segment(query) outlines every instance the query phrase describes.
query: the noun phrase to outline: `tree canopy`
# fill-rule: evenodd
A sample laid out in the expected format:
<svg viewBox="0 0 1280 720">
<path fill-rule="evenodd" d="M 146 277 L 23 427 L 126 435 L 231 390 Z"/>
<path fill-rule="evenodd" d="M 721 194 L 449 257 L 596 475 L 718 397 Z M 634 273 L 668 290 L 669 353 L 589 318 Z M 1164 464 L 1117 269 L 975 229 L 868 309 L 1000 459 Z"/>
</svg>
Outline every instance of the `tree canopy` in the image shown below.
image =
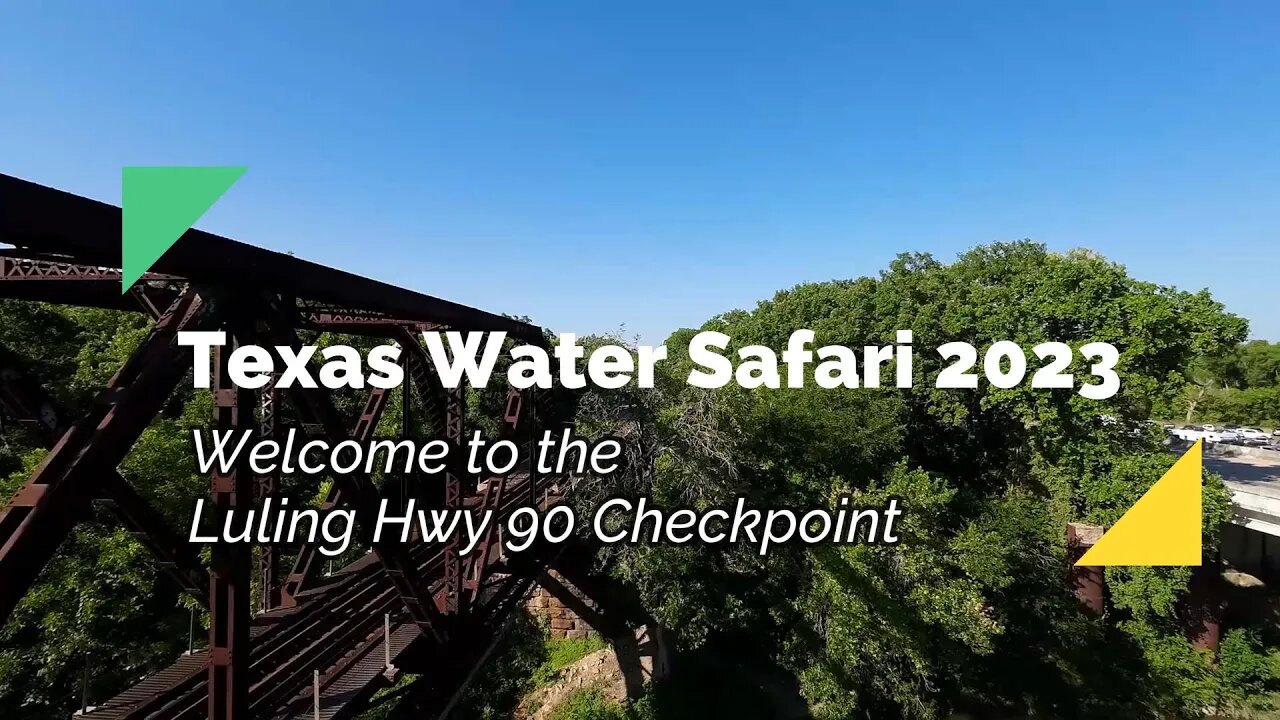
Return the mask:
<svg viewBox="0 0 1280 720">
<path fill-rule="evenodd" d="M 1113 523 L 1174 462 L 1157 432 L 1122 432 L 1183 395 L 1198 360 L 1237 347 L 1248 327 L 1205 292 L 1190 293 L 1133 279 L 1124 268 L 1088 251 L 1053 253 L 1037 243 L 1021 242 L 978 247 L 948 264 L 924 254 L 902 254 L 879 277 L 801 284 L 749 309 L 726 312 L 701 326 L 732 336 L 734 345 L 761 344 L 780 350 L 794 328 L 813 328 L 817 344 L 891 344 L 898 328 L 914 331 L 916 381 L 912 388 L 701 390 L 682 383 L 688 368 L 677 355 L 695 330 L 680 330 L 667 341 L 674 361 L 647 404 L 656 433 L 652 494 L 664 503 L 711 507 L 745 495 L 758 505 L 818 506 L 848 495 L 868 501 L 896 496 L 904 508 L 902 544 L 780 548 L 763 558 L 729 548 L 638 546 L 617 547 L 605 566 L 642 589 L 649 607 L 690 645 L 710 644 L 792 667 L 813 712 L 820 717 L 943 717 L 955 711 L 1060 717 L 1197 716 L 1206 708 L 1245 704 L 1276 678 L 1257 629 L 1233 628 L 1217 662 L 1188 643 L 1175 617 L 1191 573 L 1185 569 L 1134 569 L 1107 573 L 1113 602 L 1105 619 L 1082 612 L 1065 579 L 1065 525 L 1070 521 Z M 1101 339 L 1119 348 L 1122 391 L 1107 401 L 1088 400 L 1072 390 L 999 389 L 983 381 L 976 390 L 936 389 L 931 383 L 944 361 L 931 349 L 954 339 L 982 346 L 1009 339 L 1026 348 L 1051 339 L 1074 347 Z M 1205 484 L 1205 540 L 1211 554 L 1228 511 L 1227 493 L 1217 478 Z M 1078 355 L 1071 372 L 1089 371 Z"/>
</svg>

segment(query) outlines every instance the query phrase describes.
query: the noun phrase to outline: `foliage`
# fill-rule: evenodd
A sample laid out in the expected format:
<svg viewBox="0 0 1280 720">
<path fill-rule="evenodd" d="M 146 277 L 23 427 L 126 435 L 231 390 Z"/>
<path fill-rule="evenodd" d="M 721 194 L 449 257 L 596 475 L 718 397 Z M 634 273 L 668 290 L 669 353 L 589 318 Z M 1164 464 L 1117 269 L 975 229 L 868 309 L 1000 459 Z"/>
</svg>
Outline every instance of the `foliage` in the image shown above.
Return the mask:
<svg viewBox="0 0 1280 720">
<path fill-rule="evenodd" d="M 1220 694 L 1216 701 L 1220 706 L 1242 709 L 1272 709 L 1263 699 L 1272 679 L 1276 677 L 1280 668 L 1280 651 L 1265 648 L 1258 632 L 1251 629 L 1236 629 L 1228 632 L 1223 638 L 1219 654 L 1219 662 L 1216 669 L 1220 677 Z"/>
<path fill-rule="evenodd" d="M 596 634 L 575 638 L 560 638 L 547 633 L 544 643 L 546 658 L 534 671 L 531 676 L 531 688 L 538 688 L 552 683 L 560 671 L 574 664 L 584 657 L 607 647 L 607 643 Z"/>
<path fill-rule="evenodd" d="M 703 720 L 707 718 L 733 718 L 737 720 L 773 720 L 779 717 L 798 717 L 803 715 L 805 707 L 787 680 L 772 667 L 752 667 L 741 663 L 739 658 L 704 649 L 682 653 L 675 659 L 676 673 L 646 686 L 640 697 L 621 703 L 608 700 L 598 687 L 587 687 L 572 696 L 555 710 L 553 717 L 576 718 L 601 717 L 622 720 Z"/>
<path fill-rule="evenodd" d="M 69 536 L 0 633 L 0 704 L 18 718 L 68 714 L 81 698 L 81 683 L 87 679 L 89 701 L 100 699 L 144 672 L 168 661 L 187 646 L 190 617 L 171 584 L 162 579 L 146 551 L 104 511 L 97 510 Z M 5 302 L 0 303 L 0 345 L 39 361 L 39 377 L 70 417 L 84 409 L 145 333 L 145 320 L 134 314 Z M 207 424 L 209 401 L 191 401 L 190 391 L 178 394 L 160 421 L 145 431 L 120 468 L 140 492 L 178 526 L 190 511 L 190 503 L 208 484 L 193 473 L 186 440 L 186 428 Z M 2 430 L 0 496 L 6 497 L 21 485 L 45 453 L 27 429 L 7 424 Z"/>
<path fill-rule="evenodd" d="M 1191 381 L 1164 415 L 1192 422 L 1222 422 L 1271 428 L 1280 427 L 1280 343 L 1271 343 L 1264 340 L 1254 340 L 1226 348 L 1198 359 Z"/>
<path fill-rule="evenodd" d="M 1203 362 L 1239 345 L 1247 326 L 1204 292 L 1190 293 L 1135 280 L 1123 268 L 1091 252 L 1052 253 L 1038 243 L 1022 242 L 980 246 L 947 265 L 923 254 L 901 255 L 878 277 L 798 285 L 747 311 L 730 311 L 702 325 L 731 336 L 731 350 L 753 343 L 781 350 L 793 329 L 810 328 L 816 345 L 890 345 L 898 328 L 914 331 L 913 384 L 911 388 L 700 390 L 683 383 L 691 362 L 682 352 L 694 330 L 677 331 L 667 342 L 672 358 L 649 398 L 618 400 L 645 409 L 654 434 L 650 481 L 609 489 L 651 493 L 660 504 L 707 508 L 745 495 L 755 506 L 813 507 L 849 494 L 869 502 L 895 495 L 906 509 L 903 542 L 895 547 L 781 547 L 763 558 L 733 547 L 616 546 L 602 565 L 640 589 L 651 612 L 690 646 L 713 642 L 784 663 L 794 671 L 814 715 L 931 718 L 967 711 L 980 715 L 1191 716 L 1276 681 L 1270 670 L 1248 676 L 1216 669 L 1185 640 L 1173 616 L 1186 594 L 1188 572 L 1176 570 L 1111 572 L 1108 578 L 1115 603 L 1109 618 L 1097 619 L 1082 612 L 1063 578 L 1067 521 L 1113 522 L 1173 463 L 1156 434 L 1126 430 L 1179 399 Z M 932 383 L 945 361 L 932 349 L 954 339 L 984 346 L 1009 339 L 1026 348 L 1052 339 L 1077 348 L 1091 341 L 1108 341 L 1119 349 L 1122 391 L 1107 401 L 1087 400 L 1072 389 L 995 388 L 984 382 L 972 391 L 936 389 Z M 1228 510 L 1226 490 L 1212 477 L 1205 490 L 1205 546 L 1211 553 Z M 1077 354 L 1069 372 L 1089 383 L 1089 363 Z"/>
<path fill-rule="evenodd" d="M 553 710 L 550 716 L 551 720 L 627 720 L 629 715 L 621 704 L 607 698 L 600 687 L 588 687 L 575 692 Z"/>
<path fill-rule="evenodd" d="M 584 657 L 605 647 L 605 641 L 594 635 L 582 638 L 556 638 L 545 624 L 522 614 L 514 618 L 495 655 L 495 662 L 466 691 L 454 715 L 459 718 L 480 718 L 487 719 L 505 717 L 518 705 L 520 699 L 534 690 L 553 682 L 560 671 Z"/>
<path fill-rule="evenodd" d="M 495 660 L 491 667 L 467 688 L 452 716 L 461 720 L 493 720 L 508 717 L 521 698 L 533 688 L 532 680 L 546 662 L 549 654 L 547 645 L 550 635 L 546 627 L 523 615 L 517 615 L 494 653 Z"/>
</svg>

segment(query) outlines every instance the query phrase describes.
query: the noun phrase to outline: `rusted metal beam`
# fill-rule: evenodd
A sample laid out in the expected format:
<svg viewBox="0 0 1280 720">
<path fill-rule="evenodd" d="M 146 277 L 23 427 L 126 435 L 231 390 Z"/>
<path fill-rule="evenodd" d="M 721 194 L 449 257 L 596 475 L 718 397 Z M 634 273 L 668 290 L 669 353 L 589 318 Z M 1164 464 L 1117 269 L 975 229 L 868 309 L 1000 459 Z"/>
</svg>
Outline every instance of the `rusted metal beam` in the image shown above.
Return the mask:
<svg viewBox="0 0 1280 720">
<path fill-rule="evenodd" d="M 279 579 L 279 562 L 274 544 L 267 543 L 258 548 L 258 572 L 262 609 L 266 611 L 281 606 L 282 591 Z M 281 418 L 277 415 L 280 408 L 278 387 L 279 373 L 272 373 L 269 381 L 259 392 L 259 439 L 265 441 L 280 441 Z M 255 477 L 255 496 L 261 503 L 276 496 L 280 489 L 280 472 L 278 467 L 272 471 Z"/>
<path fill-rule="evenodd" d="M 483 603 L 474 607 L 473 612 L 460 618 L 459 641 L 449 646 L 429 648 L 420 640 L 410 649 L 429 670 L 412 683 L 388 716 L 396 718 L 449 717 L 464 693 L 489 661 L 522 605 L 523 601 L 536 579 L 555 561 L 564 547 L 535 541 L 534 546 L 518 555 L 513 573 L 491 588 Z"/>
<path fill-rule="evenodd" d="M 102 281 L 119 283 L 122 279 L 122 272 L 118 268 L 87 265 L 46 259 L 22 257 L 10 249 L 0 256 L 0 281 L 10 282 L 87 281 Z M 145 272 L 141 277 L 142 282 L 165 281 L 182 281 L 178 276 L 152 272 Z"/>
<path fill-rule="evenodd" d="M 117 269 L 12 255 L 25 250 L 0 250 L 0 297 L 124 311 L 143 311 L 155 318 L 173 301 L 184 279 L 173 275 L 149 272 L 123 297 L 120 292 L 121 271 Z M 392 337 L 399 328 L 409 331 L 439 330 L 448 327 L 439 323 L 415 321 L 379 313 L 310 302 L 300 302 L 295 328 L 373 337 Z"/>
<path fill-rule="evenodd" d="M 455 614 L 459 612 L 462 592 L 462 573 L 460 559 L 460 539 L 455 535 L 446 543 L 443 560 L 444 588 L 440 604 L 444 613 Z M 457 448 L 461 449 L 466 411 L 466 400 L 465 389 L 460 385 L 455 388 L 446 390 L 445 424 L 445 437 L 456 456 L 460 458 Z M 444 488 L 444 505 L 446 509 L 453 510 L 462 509 L 464 501 L 464 491 L 460 472 L 455 464 L 446 470 Z"/>
<path fill-rule="evenodd" d="M 1180 600 L 1176 608 L 1178 619 L 1188 640 L 1195 647 L 1216 655 L 1221 641 L 1226 582 L 1222 578 L 1222 567 L 1219 557 L 1206 557 L 1201 565 L 1193 568 L 1187 592 Z"/>
<path fill-rule="evenodd" d="M 73 424 L 61 437 L 0 516 L 0 623 L 6 619 L 87 507 L 89 498 L 79 491 L 104 471 L 118 466 L 134 442 L 164 404 L 190 365 L 190 352 L 176 345 L 178 330 L 205 328 L 212 324 L 214 312 L 193 291 L 188 291 L 170 308 L 109 383 L 85 417 Z"/>
<path fill-rule="evenodd" d="M 249 716 L 249 683 L 251 599 L 250 571 L 252 552 L 249 544 L 217 542 L 211 548 L 209 623 L 209 655 L 207 719 L 212 720 L 246 720 Z M 227 434 L 253 427 L 254 393 L 234 386 L 227 371 L 227 360 L 233 347 L 217 347 L 214 352 L 214 429 Z M 247 465 L 248 455 L 243 454 L 225 474 L 216 463 L 210 475 L 214 528 L 222 528 L 225 516 L 252 507 L 255 481 Z"/>
<path fill-rule="evenodd" d="M 195 547 L 175 531 L 161 513 L 157 510 L 115 471 L 103 471 L 98 478 L 102 483 L 101 502 L 113 511 L 129 531 L 131 536 L 150 552 L 160 569 L 172 578 L 182 590 L 203 604 L 208 604 L 208 572 L 201 562 Z"/>
<path fill-rule="evenodd" d="M 101 267 L 48 259 L 25 257 L 14 254 L 28 251 L 10 249 L 0 251 L 0 297 L 68 305 L 127 311 L 146 310 L 154 319 L 176 299 L 180 278 L 150 272 L 143 275 L 143 281 L 131 289 L 130 295 L 122 295 L 120 291 L 121 274 L 118 269 Z"/>
<path fill-rule="evenodd" d="M 402 441 L 412 441 L 415 437 L 415 418 L 413 410 L 413 382 L 408 379 L 412 377 L 414 366 L 412 356 L 402 350 L 399 359 L 404 378 L 401 383 L 401 408 L 400 437 Z M 398 473 L 383 479 L 384 496 L 390 497 L 393 491 L 397 494 L 394 499 L 402 511 L 406 509 L 412 493 L 418 491 L 417 482 L 421 474 L 415 465 L 406 473 Z M 419 534 L 415 527 L 411 532 L 411 539 L 418 540 Z"/>
<path fill-rule="evenodd" d="M 363 557 L 341 573 L 347 579 L 315 590 L 298 609 L 278 614 L 264 633 L 253 636 L 250 696 L 253 717 L 292 717 L 310 707 L 307 696 L 298 694 L 309 685 L 313 670 L 319 669 L 325 693 L 326 716 L 353 719 L 387 680 L 380 670 L 367 673 L 367 664 L 356 660 L 382 640 L 382 614 L 391 612 L 393 627 L 404 622 L 400 598 L 372 558 Z M 400 639 L 393 651 L 393 664 L 407 672 L 421 673 L 447 698 L 464 682 L 457 673 L 469 676 L 483 661 L 474 654 L 493 642 L 506 619 L 518 612 L 525 589 L 567 545 L 536 541 L 531 549 L 507 558 L 500 575 L 495 573 L 485 585 L 472 612 L 450 619 L 451 632 L 443 642 L 414 630 L 415 637 L 406 647 L 404 633 L 397 629 Z M 121 720 L 169 720 L 204 716 L 208 682 L 190 682 L 190 664 L 180 664 L 105 702 L 109 716 Z M 419 576 L 431 582 L 433 590 L 442 583 L 440 543 L 412 545 L 409 553 Z M 523 488 L 514 483 L 495 520 L 502 521 L 522 502 Z M 200 671 L 197 680 L 203 680 L 208 673 Z M 592 563 L 573 561 L 584 568 Z M 612 601 L 605 612 L 614 612 Z"/>
<path fill-rule="evenodd" d="M 0 296 L 142 312 L 154 316 L 171 306 L 85 418 L 51 437 L 52 451 L 0 519 L 0 623 L 93 499 L 103 497 L 181 582 L 212 600 L 208 671 L 188 672 L 149 701 L 148 718 L 242 718 L 287 708 L 294 675 L 320 668 L 327 686 L 342 681 L 363 651 L 379 642 L 377 628 L 365 628 L 372 614 L 406 612 L 422 633 L 414 644 L 433 646 L 436 660 L 447 668 L 457 652 L 470 678 L 503 619 L 513 612 L 548 549 L 526 555 L 491 576 L 493 533 L 464 571 L 455 545 L 373 543 L 380 570 L 367 559 L 349 577 L 308 595 L 303 607 L 274 613 L 261 642 L 248 646 L 253 553 L 247 545 L 214 545 L 212 574 L 187 555 L 167 564 L 164 555 L 194 548 L 174 538 L 164 521 L 114 470 L 190 368 L 190 350 L 173 342 L 178 329 L 214 329 L 225 316 L 236 341 L 297 347 L 296 328 L 396 338 L 407 337 L 404 432 L 444 437 L 456 448 L 462 446 L 465 390 L 443 390 L 415 333 L 425 329 L 500 330 L 521 341 L 546 344 L 540 328 L 192 229 L 127 294 L 120 294 L 120 209 L 0 174 L 0 241 L 17 249 L 0 251 Z M 389 395 L 371 399 L 352 433 L 326 389 L 290 388 L 287 393 L 302 422 L 331 441 L 371 435 Z M 279 491 L 279 477 L 253 477 L 245 466 L 209 477 L 216 517 Z M 215 385 L 215 426 L 225 431 L 253 424 L 254 397 L 231 386 L 222 363 L 232 347 L 219 351 Z M 383 495 L 368 476 L 357 472 L 335 478 L 336 498 L 355 509 L 364 543 L 371 542 L 371 522 Z M 433 487 L 444 491 L 431 502 L 462 509 L 476 482 L 453 465 Z M 15 395 L 12 400 L 36 432 L 65 422 L 53 404 Z M 491 478 L 486 507 L 508 514 L 525 496 L 517 478 Z M 264 547 L 258 569 L 266 608 L 274 605 L 274 551 Z M 270 436 L 280 430 L 280 396 L 261 397 L 261 433 Z M 526 426 L 538 422 L 527 397 L 509 397 L 505 423 L 511 435 L 525 410 Z M 209 308 L 192 288 L 207 298 L 232 289 L 231 307 Z M 537 481 L 530 478 L 529 496 L 537 499 Z M 466 679 L 444 672 L 455 687 Z"/>
<path fill-rule="evenodd" d="M 319 566 L 316 562 L 319 550 L 319 543 L 304 543 L 299 550 L 292 568 L 282 588 L 281 603 L 287 607 L 295 606 L 299 596 L 315 579 Z M 372 388 L 360 416 L 351 432 L 350 438 L 362 443 L 370 440 L 387 406 L 390 396 L 389 390 L 382 388 Z M 322 512 L 347 505 L 349 488 L 343 483 L 335 481 L 331 483 L 325 498 L 320 508 Z"/>
<path fill-rule="evenodd" d="M 335 484 L 345 485 L 343 492 L 351 496 L 350 506 L 355 509 L 358 527 L 362 530 L 362 540 L 370 545 L 384 567 L 385 572 L 395 586 L 413 621 L 425 632 L 442 639 L 445 632 L 435 607 L 426 600 L 422 583 L 415 568 L 408 558 L 405 546 L 395 541 L 373 541 L 373 529 L 381 499 L 380 495 L 370 479 L 362 472 L 354 471 L 335 477 Z M 342 438 L 341 419 L 328 396 L 317 389 L 295 387 L 290 390 L 297 404 L 308 408 L 309 413 L 319 420 L 329 438 L 334 439 Z"/>
<path fill-rule="evenodd" d="M 462 419 L 465 414 L 465 408 L 453 407 L 453 420 L 448 419 L 448 404 L 453 401 L 448 398 L 449 392 L 456 392 L 465 404 L 465 393 L 460 389 L 450 391 L 444 388 L 439 376 L 432 366 L 431 360 L 426 350 L 421 346 L 420 336 L 407 326 L 399 326 L 392 330 L 389 337 L 397 342 L 403 354 L 414 361 L 409 364 L 406 381 L 416 389 L 424 413 L 422 426 L 426 428 L 430 436 L 438 436 L 450 442 L 454 450 L 460 445 L 462 436 Z"/>
<path fill-rule="evenodd" d="M 465 412 L 465 395 L 460 389 L 448 399 L 437 375 L 431 371 L 427 354 L 412 331 L 403 326 L 393 326 L 391 335 L 402 347 L 402 361 L 407 361 L 404 388 L 416 387 L 424 412 L 423 424 L 430 436 L 443 424 L 444 436 L 455 449 L 461 446 L 462 422 Z M 318 567 L 316 560 L 319 545 L 303 544 L 285 584 L 282 601 L 287 607 L 295 604 L 300 594 L 314 581 Z M 388 391 L 374 388 L 350 437 L 360 442 L 370 441 L 390 397 Z M 461 508 L 463 489 L 458 472 L 446 474 L 444 485 L 445 507 Z M 443 596 L 453 596 L 452 611 L 456 611 L 460 573 L 457 558 L 457 541 L 453 545 L 452 562 L 446 560 L 446 588 L 454 588 Z M 333 482 L 320 509 L 326 510 L 345 505 L 343 486 Z M 406 428 L 415 423 L 407 409 L 401 424 Z M 447 604 L 437 600 L 437 606 L 443 611 L 448 611 Z M 442 423 L 437 419 L 447 415 L 448 419 Z M 440 407 L 442 399 L 447 406 L 447 410 Z M 460 455 L 454 450 L 451 455 L 456 459 Z M 410 395 L 406 392 L 406 406 Z"/>
<path fill-rule="evenodd" d="M 191 228 L 153 265 L 153 272 L 181 277 L 193 283 L 243 291 L 246 287 L 419 322 L 440 323 L 458 329 L 505 332 L 523 341 L 546 344 L 540 327 L 307 261 L 282 253 L 266 250 Z M 119 208 L 0 173 L 0 241 L 45 256 L 63 256 L 67 262 L 110 268 L 121 268 L 122 213 Z"/>
<path fill-rule="evenodd" d="M 104 469 L 100 475 L 101 487 L 80 489 L 77 494 L 87 497 L 95 497 L 114 510 L 136 540 L 151 552 L 157 563 L 180 587 L 203 604 L 207 602 L 208 575 L 197 554 L 186 541 L 171 529 L 167 521 L 123 479 L 115 469 Z M 52 448 L 68 427 L 67 417 L 37 379 L 28 373 L 27 365 L 14 353 L 0 346 L 0 404 L 11 417 L 30 428 L 46 448 Z"/>
<path fill-rule="evenodd" d="M 464 387 L 444 388 L 437 373 L 431 371 L 430 357 L 421 344 L 419 335 L 409 328 L 401 326 L 395 329 L 392 336 L 399 344 L 404 355 L 414 360 L 406 375 L 408 383 L 416 386 L 427 410 L 427 427 L 434 430 L 441 419 L 443 437 L 450 447 L 451 462 L 443 476 L 443 507 L 451 510 L 462 509 L 466 492 L 463 480 L 464 474 L 461 468 L 462 448 L 466 410 L 466 393 Z M 451 615 L 458 613 L 462 596 L 462 573 L 459 538 L 455 536 L 447 540 L 443 553 L 443 568 L 444 584 L 435 599 L 437 608 L 444 614 Z M 434 502 L 440 502 L 441 498 L 437 495 Z"/>
<path fill-rule="evenodd" d="M 428 599 L 422 581 L 403 544 L 385 539 L 373 542 L 373 529 L 382 499 L 378 489 L 366 474 L 357 469 L 334 477 L 334 485 L 343 485 L 342 492 L 350 498 L 345 504 L 354 509 L 362 540 L 371 547 L 400 596 L 412 620 L 425 633 L 443 641 L 446 632 L 440 613 Z M 343 426 L 343 420 L 327 390 L 320 388 L 306 388 L 295 384 L 288 389 L 293 405 L 307 423 L 308 419 L 319 425 L 328 439 L 335 443 L 350 438 Z M 284 360 L 275 349 L 282 346 L 297 348 L 300 344 L 295 333 L 284 320 L 281 309 L 277 307 L 269 313 L 267 320 L 253 328 L 258 344 L 276 353 L 275 360 L 283 366 Z"/>
<path fill-rule="evenodd" d="M 376 312 L 356 310 L 348 308 L 329 305 L 303 302 L 298 309 L 299 320 L 298 327 L 302 329 L 310 329 L 340 331 L 357 331 L 371 326 L 390 332 L 400 328 L 412 329 L 417 331 L 438 329 L 446 327 L 438 323 L 417 321 Z"/>
<path fill-rule="evenodd" d="M 484 582 L 487 577 L 492 559 L 491 549 L 496 540 L 499 529 L 495 524 L 491 524 L 475 550 L 467 557 L 462 583 L 460 605 L 464 610 L 475 601 Z M 504 410 L 502 437 L 516 440 L 523 414 L 525 392 L 509 387 Z M 509 473 L 499 476 L 490 477 L 485 484 L 480 511 L 496 509 L 502 505 Z"/>
</svg>

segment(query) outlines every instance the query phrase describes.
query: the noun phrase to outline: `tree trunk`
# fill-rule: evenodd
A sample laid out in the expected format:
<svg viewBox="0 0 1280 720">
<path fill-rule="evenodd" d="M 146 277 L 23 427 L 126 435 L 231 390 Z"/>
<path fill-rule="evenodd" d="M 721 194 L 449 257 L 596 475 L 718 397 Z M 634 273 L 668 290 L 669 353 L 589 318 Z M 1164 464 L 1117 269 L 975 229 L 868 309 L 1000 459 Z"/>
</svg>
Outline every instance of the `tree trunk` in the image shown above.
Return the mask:
<svg viewBox="0 0 1280 720">
<path fill-rule="evenodd" d="M 1204 386 L 1199 386 L 1198 392 L 1195 398 L 1191 400 L 1188 406 L 1185 418 L 1185 424 L 1192 424 L 1194 419 L 1194 413 L 1199 403 L 1203 398 L 1207 388 Z"/>
</svg>

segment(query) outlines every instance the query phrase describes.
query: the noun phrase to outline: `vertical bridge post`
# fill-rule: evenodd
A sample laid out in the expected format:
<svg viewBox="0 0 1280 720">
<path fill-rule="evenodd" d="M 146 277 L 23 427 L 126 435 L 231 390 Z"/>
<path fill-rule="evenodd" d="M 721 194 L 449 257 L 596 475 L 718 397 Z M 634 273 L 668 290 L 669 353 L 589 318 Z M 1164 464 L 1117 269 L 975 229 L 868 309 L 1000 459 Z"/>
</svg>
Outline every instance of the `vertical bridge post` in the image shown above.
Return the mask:
<svg viewBox="0 0 1280 720">
<path fill-rule="evenodd" d="M 1073 589 L 1078 599 L 1094 614 L 1102 614 L 1105 608 L 1105 576 L 1103 567 L 1079 567 L 1074 564 L 1102 537 L 1104 527 L 1079 523 L 1067 523 L 1067 556 L 1070 567 L 1069 573 Z"/>
<path fill-rule="evenodd" d="M 248 718 L 250 594 L 250 571 L 252 552 L 251 545 L 219 542 L 211 547 L 210 595 L 209 688 L 207 717 L 211 720 L 244 720 Z M 232 347 L 216 348 L 214 364 L 214 429 L 227 433 L 250 429 L 253 422 L 254 393 L 237 388 L 229 379 L 227 363 Z M 215 464 L 210 476 L 214 510 L 215 534 L 220 535 L 228 513 L 251 508 L 254 491 L 253 477 L 243 461 L 225 473 Z"/>
<path fill-rule="evenodd" d="M 279 607 L 281 603 L 281 586 L 279 580 L 279 562 L 274 545 L 264 544 L 259 549 L 258 572 L 262 596 L 261 609 L 266 611 Z M 276 386 L 280 376 L 279 372 L 273 372 L 268 383 L 260 390 L 260 439 L 277 441 L 281 440 L 279 405 L 279 392 Z M 280 473 L 278 467 L 271 472 L 256 477 L 256 497 L 263 502 L 279 493 Z"/>
<path fill-rule="evenodd" d="M 445 472 L 444 505 L 449 511 L 463 508 L 463 487 L 458 469 L 460 460 L 458 450 L 462 447 L 466 406 L 465 390 L 460 380 L 457 387 L 446 390 L 445 426 L 445 438 L 454 457 Z M 459 542 L 455 534 L 446 543 L 443 553 L 444 575 L 444 592 L 441 611 L 451 615 L 458 613 L 461 593 L 461 566 Z"/>
</svg>

